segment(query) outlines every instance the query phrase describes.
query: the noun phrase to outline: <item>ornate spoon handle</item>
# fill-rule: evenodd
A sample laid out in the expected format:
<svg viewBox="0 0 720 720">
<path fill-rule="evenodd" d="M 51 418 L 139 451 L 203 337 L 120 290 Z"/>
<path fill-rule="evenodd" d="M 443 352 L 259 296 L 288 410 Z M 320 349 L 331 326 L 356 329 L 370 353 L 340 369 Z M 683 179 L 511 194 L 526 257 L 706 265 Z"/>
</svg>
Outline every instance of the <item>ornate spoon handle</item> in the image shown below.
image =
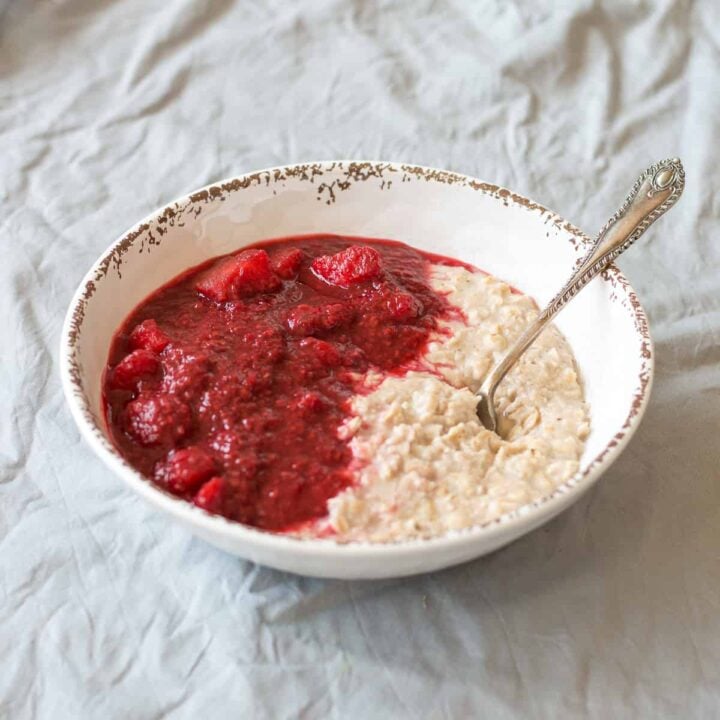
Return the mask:
<svg viewBox="0 0 720 720">
<path fill-rule="evenodd" d="M 529 346 L 559 311 L 586 285 L 638 239 L 650 225 L 674 205 L 684 189 L 684 169 L 679 159 L 675 158 L 656 163 L 648 168 L 637 180 L 623 204 L 602 229 L 586 256 L 564 286 L 534 321 L 513 344 L 503 359 L 493 368 L 485 379 L 479 391 L 478 416 L 488 429 L 495 430 L 497 422 L 494 407 L 494 394 L 498 385 Z"/>
</svg>

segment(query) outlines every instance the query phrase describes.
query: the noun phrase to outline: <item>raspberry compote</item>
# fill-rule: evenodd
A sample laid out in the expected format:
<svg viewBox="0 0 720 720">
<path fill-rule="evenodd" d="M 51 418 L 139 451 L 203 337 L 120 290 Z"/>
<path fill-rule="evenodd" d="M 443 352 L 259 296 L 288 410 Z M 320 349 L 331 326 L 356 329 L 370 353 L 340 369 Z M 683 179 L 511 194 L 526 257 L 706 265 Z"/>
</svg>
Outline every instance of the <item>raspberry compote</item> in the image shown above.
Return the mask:
<svg viewBox="0 0 720 720">
<path fill-rule="evenodd" d="M 432 263 L 459 263 L 422 252 L 396 242 L 336 236 L 306 236 L 265 242 L 190 269 L 149 296 L 131 313 L 113 338 L 103 388 L 108 425 L 118 450 L 130 464 L 162 488 L 211 512 L 262 529 L 283 532 L 326 515 L 328 500 L 353 483 L 350 448 L 337 432 L 350 414 L 349 401 L 355 393 L 367 391 L 367 372 L 398 375 L 420 367 L 430 334 L 439 330 L 439 319 L 457 315 L 445 298 L 430 287 L 429 270 Z"/>
</svg>

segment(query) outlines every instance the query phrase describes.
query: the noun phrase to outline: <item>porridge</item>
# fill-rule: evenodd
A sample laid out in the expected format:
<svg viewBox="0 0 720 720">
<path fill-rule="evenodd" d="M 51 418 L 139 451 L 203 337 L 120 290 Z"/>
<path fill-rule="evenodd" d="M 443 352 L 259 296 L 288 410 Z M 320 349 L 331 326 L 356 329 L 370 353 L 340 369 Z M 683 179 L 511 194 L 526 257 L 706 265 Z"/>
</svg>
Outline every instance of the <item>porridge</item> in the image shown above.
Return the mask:
<svg viewBox="0 0 720 720">
<path fill-rule="evenodd" d="M 582 390 L 568 343 L 553 326 L 543 333 L 498 388 L 497 407 L 511 423 L 505 440 L 482 426 L 476 416 L 477 396 L 482 379 L 512 341 L 534 319 L 538 309 L 528 297 L 513 293 L 508 285 L 492 277 L 459 267 L 433 266 L 430 284 L 464 312 L 467 322 L 450 321 L 442 324 L 451 332 L 432 339 L 425 357 L 435 372 L 412 372 L 403 377 L 382 379 L 376 389 L 353 398 L 354 417 L 342 426 L 357 464 L 358 483 L 329 501 L 329 523 L 343 538 L 382 541 L 438 535 L 484 523 L 548 494 L 576 472 L 590 424 Z"/>
<path fill-rule="evenodd" d="M 535 303 L 506 284 L 460 262 L 424 253 L 399 243 L 332 236 L 310 236 L 266 242 L 187 271 L 142 302 L 125 321 L 113 340 L 103 387 L 108 427 L 119 452 L 156 485 L 206 510 L 261 529 L 304 537 L 327 537 L 341 541 L 385 542 L 436 536 L 487 522 L 548 494 L 576 472 L 588 429 L 588 412 L 570 347 L 554 327 L 544 332 L 500 386 L 496 399 L 509 427 L 503 438 L 485 429 L 475 415 L 476 393 L 486 372 L 537 314 Z"/>
</svg>

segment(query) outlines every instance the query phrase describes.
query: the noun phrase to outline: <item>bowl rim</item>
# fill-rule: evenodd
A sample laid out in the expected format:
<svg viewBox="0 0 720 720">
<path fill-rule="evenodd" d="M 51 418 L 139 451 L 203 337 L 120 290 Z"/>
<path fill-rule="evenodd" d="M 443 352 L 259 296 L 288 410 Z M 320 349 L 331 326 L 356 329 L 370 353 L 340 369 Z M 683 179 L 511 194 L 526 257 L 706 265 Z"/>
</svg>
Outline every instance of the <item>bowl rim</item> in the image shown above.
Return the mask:
<svg viewBox="0 0 720 720">
<path fill-rule="evenodd" d="M 363 541 L 340 542 L 331 538 L 303 538 L 265 531 L 209 513 L 159 488 L 129 465 L 114 447 L 97 422 L 83 389 L 82 371 L 78 361 L 78 342 L 81 336 L 85 309 L 97 284 L 117 256 L 124 253 L 147 228 L 198 200 L 208 200 L 252 185 L 254 180 L 290 176 L 338 171 L 357 175 L 358 168 L 372 174 L 388 171 L 408 173 L 424 180 L 463 185 L 548 217 L 556 225 L 570 234 L 572 242 L 585 246 L 592 241 L 587 235 L 553 211 L 509 189 L 463 174 L 420 165 L 383 161 L 329 160 L 276 166 L 229 177 L 185 194 L 151 212 L 124 232 L 104 250 L 79 283 L 66 312 L 60 339 L 60 371 L 63 390 L 73 418 L 83 437 L 103 463 L 144 499 L 179 520 L 207 535 L 221 536 L 268 551 L 288 552 L 321 558 L 342 556 L 367 559 L 411 555 L 421 550 L 441 551 L 482 540 L 489 545 L 506 535 L 514 527 L 535 526 L 549 519 L 592 486 L 622 452 L 639 426 L 649 401 L 654 376 L 654 349 L 646 315 L 633 288 L 614 263 L 602 275 L 602 282 L 611 282 L 620 302 L 625 298 L 640 342 L 641 364 L 637 378 L 638 384 L 629 412 L 616 434 L 585 467 L 548 494 L 485 523 L 438 536 L 378 543 Z"/>
</svg>

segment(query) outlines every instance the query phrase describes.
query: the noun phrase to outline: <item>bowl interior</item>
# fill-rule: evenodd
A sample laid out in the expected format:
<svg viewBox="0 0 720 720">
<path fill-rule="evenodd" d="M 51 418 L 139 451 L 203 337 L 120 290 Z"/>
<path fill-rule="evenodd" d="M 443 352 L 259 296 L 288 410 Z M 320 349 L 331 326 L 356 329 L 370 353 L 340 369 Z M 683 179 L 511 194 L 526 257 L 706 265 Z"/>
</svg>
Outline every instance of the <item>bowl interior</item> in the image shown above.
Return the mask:
<svg viewBox="0 0 720 720">
<path fill-rule="evenodd" d="M 96 265 L 79 288 L 68 315 L 62 349 L 67 385 L 76 417 L 96 434 L 105 432 L 101 404 L 101 378 L 112 334 L 133 307 L 152 291 L 188 267 L 259 240 L 306 233 L 332 233 L 400 240 L 418 248 L 462 259 L 504 279 L 543 304 L 553 296 L 584 251 L 584 236 L 556 215 L 509 191 L 462 176 L 429 169 L 385 163 L 323 163 L 271 169 L 211 186 L 179 200 L 139 224 L 119 240 Z M 643 406 L 651 375 L 651 347 L 643 313 L 628 283 L 614 267 L 592 283 L 560 315 L 557 323 L 575 352 L 590 406 L 592 427 L 581 463 L 580 478 L 619 440 Z"/>
</svg>

